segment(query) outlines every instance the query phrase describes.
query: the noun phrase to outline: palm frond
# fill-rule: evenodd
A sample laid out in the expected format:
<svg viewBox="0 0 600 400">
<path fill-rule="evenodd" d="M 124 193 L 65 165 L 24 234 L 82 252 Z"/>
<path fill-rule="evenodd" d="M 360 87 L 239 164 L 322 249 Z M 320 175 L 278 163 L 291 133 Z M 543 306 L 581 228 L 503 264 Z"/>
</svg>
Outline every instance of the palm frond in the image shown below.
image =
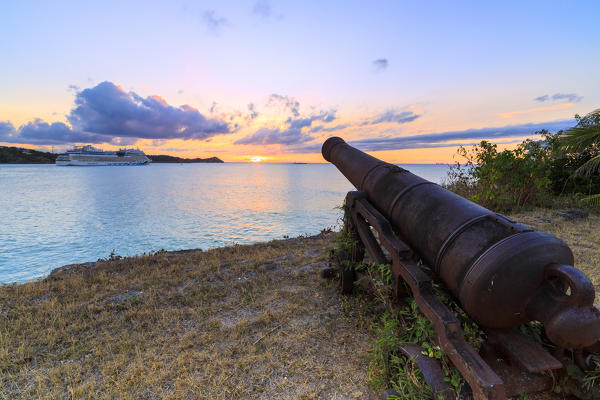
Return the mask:
<svg viewBox="0 0 600 400">
<path fill-rule="evenodd" d="M 581 199 L 580 201 L 585 204 L 590 205 L 596 206 L 600 206 L 600 194 L 597 194 L 593 195 L 582 198 Z"/>
<path fill-rule="evenodd" d="M 600 124 L 583 125 L 579 124 L 577 126 L 567 129 L 559 140 L 562 147 L 569 152 L 579 152 L 596 143 L 600 143 Z M 589 120 L 600 119 L 600 109 L 597 109 L 586 115 L 584 119 Z"/>
<path fill-rule="evenodd" d="M 561 144 L 567 151 L 574 152 L 579 152 L 596 143 L 600 142 L 600 126 L 587 126 L 585 127 L 574 127 L 567 130 L 561 138 Z"/>
<path fill-rule="evenodd" d="M 589 160 L 584 164 L 579 167 L 575 172 L 575 175 L 585 175 L 589 176 L 594 174 L 596 173 L 600 173 L 600 154 L 599 154 Z"/>
</svg>

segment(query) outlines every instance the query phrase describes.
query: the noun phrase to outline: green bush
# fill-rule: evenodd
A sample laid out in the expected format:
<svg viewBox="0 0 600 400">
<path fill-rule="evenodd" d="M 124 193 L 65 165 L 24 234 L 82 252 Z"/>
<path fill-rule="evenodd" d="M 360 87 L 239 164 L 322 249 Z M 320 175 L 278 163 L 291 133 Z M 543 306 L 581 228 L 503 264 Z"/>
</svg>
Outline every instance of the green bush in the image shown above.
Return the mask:
<svg viewBox="0 0 600 400">
<path fill-rule="evenodd" d="M 461 146 L 457 153 L 466 159 L 464 165 L 458 162 L 451 169 L 448 176 L 449 180 L 445 187 L 488 208 L 503 211 L 526 206 L 539 206 L 548 204 L 550 197 L 550 149 L 544 141 L 537 141 L 527 140 L 519 144 L 515 150 L 506 150 L 499 152 L 495 144 L 484 141 L 469 150 Z"/>
<path fill-rule="evenodd" d="M 550 174 L 552 192 L 557 195 L 575 193 L 591 195 L 600 193 L 600 175 L 596 174 L 590 175 L 575 173 L 585 164 L 600 153 L 600 148 L 596 145 L 595 148 L 590 148 L 574 154 L 563 154 L 553 159 L 551 163 Z"/>
<path fill-rule="evenodd" d="M 542 141 L 527 140 L 518 145 L 516 149 L 499 152 L 495 144 L 484 141 L 470 149 L 461 146 L 457 153 L 467 161 L 463 163 L 458 162 L 451 169 L 448 175 L 449 181 L 444 185 L 449 189 L 486 207 L 501 211 L 534 206 L 547 206 L 558 200 L 564 202 L 575 201 L 584 205 L 597 205 L 600 192 L 600 109 L 583 117 L 575 115 L 577 123 L 573 128 L 553 134 L 544 129 L 536 133 L 542 136 Z M 553 199 L 551 195 L 564 197 Z"/>
<path fill-rule="evenodd" d="M 575 114 L 576 126 L 566 131 L 561 131 L 553 135 L 544 130 L 540 131 L 551 153 L 551 164 L 550 175 L 552 192 L 557 195 L 577 193 L 589 196 L 600 193 L 600 176 L 597 165 L 600 158 L 600 112 L 596 111 L 584 117 Z"/>
<path fill-rule="evenodd" d="M 577 124 L 563 132 L 557 142 L 559 150 L 564 154 L 568 156 L 578 156 L 587 157 L 587 160 L 575 171 L 575 175 L 584 175 L 591 176 L 600 174 L 600 108 L 582 117 L 576 114 L 575 117 Z"/>
</svg>

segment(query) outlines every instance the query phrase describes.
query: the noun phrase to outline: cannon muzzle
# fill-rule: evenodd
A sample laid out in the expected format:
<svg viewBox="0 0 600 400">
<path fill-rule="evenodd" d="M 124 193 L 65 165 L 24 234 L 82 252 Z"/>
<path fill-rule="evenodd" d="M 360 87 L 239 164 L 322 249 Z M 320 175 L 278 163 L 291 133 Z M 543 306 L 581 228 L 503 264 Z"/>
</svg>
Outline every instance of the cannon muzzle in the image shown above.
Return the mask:
<svg viewBox="0 0 600 400">
<path fill-rule="evenodd" d="M 335 165 L 356 188 L 365 193 L 370 203 L 390 222 L 399 238 L 426 262 L 459 300 L 463 308 L 477 323 L 486 328 L 509 328 L 534 320 L 543 322 L 549 339 L 563 348 L 579 348 L 591 345 L 600 339 L 600 312 L 593 307 L 594 288 L 589 279 L 580 271 L 573 267 L 574 260 L 572 252 L 566 244 L 552 235 L 538 231 L 491 211 L 393 164 L 386 163 L 351 146 L 339 137 L 331 137 L 322 145 L 323 158 Z"/>
</svg>

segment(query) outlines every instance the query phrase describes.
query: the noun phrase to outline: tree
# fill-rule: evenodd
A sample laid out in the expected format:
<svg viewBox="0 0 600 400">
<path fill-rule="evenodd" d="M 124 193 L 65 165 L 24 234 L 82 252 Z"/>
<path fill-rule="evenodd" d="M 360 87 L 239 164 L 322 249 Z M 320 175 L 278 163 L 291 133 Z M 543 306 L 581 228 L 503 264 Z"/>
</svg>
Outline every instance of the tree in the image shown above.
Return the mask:
<svg viewBox="0 0 600 400">
<path fill-rule="evenodd" d="M 600 172 L 600 108 L 582 117 L 575 115 L 578 124 L 564 132 L 560 139 L 559 144 L 562 150 L 567 154 L 577 155 L 580 154 L 587 154 L 591 157 L 575 171 L 575 175 L 592 175 Z"/>
</svg>

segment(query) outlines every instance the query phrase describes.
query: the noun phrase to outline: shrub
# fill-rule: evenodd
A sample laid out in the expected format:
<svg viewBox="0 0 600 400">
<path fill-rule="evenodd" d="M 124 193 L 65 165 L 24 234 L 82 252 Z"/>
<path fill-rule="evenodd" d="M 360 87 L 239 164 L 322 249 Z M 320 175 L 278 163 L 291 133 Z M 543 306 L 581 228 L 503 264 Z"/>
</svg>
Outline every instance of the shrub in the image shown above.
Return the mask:
<svg viewBox="0 0 600 400">
<path fill-rule="evenodd" d="M 600 193 L 600 175 L 596 174 L 579 174 L 577 171 L 595 157 L 600 154 L 600 145 L 585 149 L 579 153 L 567 154 L 562 154 L 552 159 L 550 170 L 551 189 L 553 193 L 558 195 L 562 194 L 577 193 L 591 195 Z"/>
<path fill-rule="evenodd" d="M 451 169 L 448 176 L 450 181 L 445 186 L 457 193 L 489 208 L 503 211 L 526 206 L 536 206 L 548 204 L 550 196 L 550 149 L 545 141 L 537 141 L 527 140 L 518 145 L 516 149 L 498 152 L 497 145 L 484 141 L 469 150 L 464 147 L 459 147 L 458 154 L 466 159 L 466 163 L 462 164 L 458 162 Z"/>
<path fill-rule="evenodd" d="M 558 141 L 558 146 L 563 153 L 569 155 L 579 155 L 582 153 L 587 153 L 582 157 L 587 157 L 586 162 L 581 165 L 574 173 L 578 175 L 586 175 L 590 176 L 600 174 L 600 108 L 590 113 L 583 117 L 576 115 L 577 125 L 563 132 Z"/>
</svg>

